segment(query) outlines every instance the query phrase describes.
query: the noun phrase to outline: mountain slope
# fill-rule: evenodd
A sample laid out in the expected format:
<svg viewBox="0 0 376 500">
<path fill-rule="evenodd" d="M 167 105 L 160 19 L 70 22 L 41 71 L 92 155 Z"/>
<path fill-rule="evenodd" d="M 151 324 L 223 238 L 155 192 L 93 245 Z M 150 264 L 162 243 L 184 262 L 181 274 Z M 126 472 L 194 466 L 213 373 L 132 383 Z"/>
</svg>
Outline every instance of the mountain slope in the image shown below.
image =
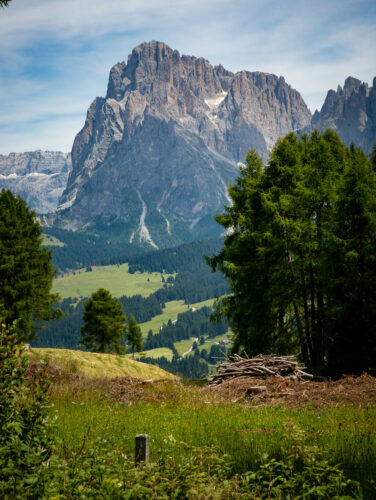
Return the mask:
<svg viewBox="0 0 376 500">
<path fill-rule="evenodd" d="M 37 213 L 42 214 L 53 212 L 57 207 L 59 198 L 66 186 L 71 165 L 70 154 L 51 151 L 39 151 L 20 153 L 12 153 L 7 156 L 0 155 L 0 189 L 10 189 L 13 193 L 21 196 Z"/>
<path fill-rule="evenodd" d="M 376 76 L 373 81 L 373 87 L 369 87 L 367 83 L 363 83 L 359 80 L 352 77 L 348 77 L 345 82 L 344 87 L 338 86 L 337 91 L 329 90 L 320 112 L 316 111 L 312 118 L 311 126 L 311 130 L 318 128 L 321 132 L 329 128 L 337 132 L 343 141 L 349 145 L 353 142 L 356 146 L 360 146 L 365 152 L 370 153 L 373 145 L 376 139 Z"/>
<path fill-rule="evenodd" d="M 238 173 L 237 162 L 243 161 L 247 151 L 254 146 L 263 157 L 277 138 L 292 130 L 302 129 L 310 123 L 311 115 L 300 94 L 275 75 L 243 71 L 235 74 L 225 70 L 222 66 L 213 67 L 205 59 L 182 55 L 161 42 L 142 43 L 134 49 L 127 62 L 118 63 L 111 69 L 106 98 L 95 98 L 88 111 L 85 125 L 75 139 L 72 151 L 72 168 L 67 187 L 62 196 L 55 223 L 61 227 L 75 229 L 96 225 L 108 225 L 124 222 L 124 236 L 129 242 L 157 248 L 204 236 L 218 235 L 219 231 L 212 219 L 212 214 L 222 209 L 224 203 L 228 203 L 227 185 Z"/>
</svg>

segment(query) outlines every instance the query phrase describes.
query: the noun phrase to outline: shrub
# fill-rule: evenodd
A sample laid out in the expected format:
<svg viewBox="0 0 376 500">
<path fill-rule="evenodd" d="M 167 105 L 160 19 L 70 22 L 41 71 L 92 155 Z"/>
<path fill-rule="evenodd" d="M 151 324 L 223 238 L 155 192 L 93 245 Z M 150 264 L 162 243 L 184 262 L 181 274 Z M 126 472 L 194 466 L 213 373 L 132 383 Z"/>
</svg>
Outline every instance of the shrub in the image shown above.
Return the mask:
<svg viewBox="0 0 376 500">
<path fill-rule="evenodd" d="M 282 462 L 274 459 L 268 461 L 268 456 L 264 456 L 264 462 L 257 471 L 245 474 L 245 482 L 255 494 L 255 498 L 280 499 L 318 499 L 322 498 L 343 499 L 362 499 L 360 488 L 358 483 L 347 478 L 339 466 L 330 465 L 318 448 L 314 445 L 304 445 L 304 431 L 290 424 L 290 431 L 291 439 L 289 452 Z"/>
<path fill-rule="evenodd" d="M 49 382 L 45 376 L 44 369 L 38 370 L 31 374 L 29 384 L 26 379 L 26 375 L 28 362 L 25 355 L 23 345 L 19 342 L 14 328 L 8 328 L 1 323 L 0 328 L 0 476 L 0 490 L 4 498 L 41 498 L 49 471 L 47 465 L 52 453 L 53 442 L 50 431 L 49 405 L 47 397 Z"/>
</svg>

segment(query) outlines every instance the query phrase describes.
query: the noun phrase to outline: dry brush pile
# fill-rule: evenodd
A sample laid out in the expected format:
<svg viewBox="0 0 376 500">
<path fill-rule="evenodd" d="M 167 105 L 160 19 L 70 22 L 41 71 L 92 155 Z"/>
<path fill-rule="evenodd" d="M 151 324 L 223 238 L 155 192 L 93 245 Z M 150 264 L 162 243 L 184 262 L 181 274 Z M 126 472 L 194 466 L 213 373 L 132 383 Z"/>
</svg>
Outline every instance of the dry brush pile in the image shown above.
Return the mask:
<svg viewBox="0 0 376 500">
<path fill-rule="evenodd" d="M 221 384 L 224 381 L 229 379 L 249 377 L 265 378 L 270 376 L 277 377 L 283 377 L 290 380 L 302 380 L 313 376 L 300 369 L 295 355 L 286 356 L 266 355 L 260 354 L 254 358 L 242 357 L 236 354 L 229 358 L 229 362 L 220 364 L 217 368 L 217 374 L 212 377 L 210 384 L 215 385 Z"/>
</svg>

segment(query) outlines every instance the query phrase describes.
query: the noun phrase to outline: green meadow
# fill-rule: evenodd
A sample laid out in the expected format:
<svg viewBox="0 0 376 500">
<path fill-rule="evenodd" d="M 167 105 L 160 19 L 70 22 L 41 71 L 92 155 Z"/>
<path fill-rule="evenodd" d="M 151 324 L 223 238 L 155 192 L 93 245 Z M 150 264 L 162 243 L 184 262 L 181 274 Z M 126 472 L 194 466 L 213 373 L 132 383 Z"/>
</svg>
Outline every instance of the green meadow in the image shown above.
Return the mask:
<svg viewBox="0 0 376 500">
<path fill-rule="evenodd" d="M 110 291 L 113 296 L 118 297 L 125 295 L 130 296 L 139 294 L 146 297 L 163 286 L 162 281 L 162 275 L 166 278 L 170 275 L 155 272 L 151 273 L 143 273 L 137 272 L 131 275 L 128 271 L 129 268 L 127 263 L 118 266 L 114 265 L 93 267 L 91 272 L 88 272 L 84 269 L 68 273 L 62 276 L 58 276 L 54 281 L 53 288 L 53 293 L 59 293 L 62 298 L 72 297 L 76 298 L 83 297 L 88 297 L 99 288 L 104 288 Z"/>
<path fill-rule="evenodd" d="M 147 357 L 153 358 L 157 358 L 164 357 L 170 361 L 171 361 L 173 357 L 173 353 L 171 349 L 166 347 L 160 347 L 162 348 L 157 348 L 148 350 L 143 352 L 143 354 Z M 126 354 L 126 358 L 132 358 L 132 354 L 128 353 L 130 354 Z M 137 353 L 135 353 L 135 357 L 138 358 L 141 356 Z"/>
<path fill-rule="evenodd" d="M 163 324 L 167 324 L 169 320 L 174 321 L 177 319 L 178 314 L 189 310 L 189 307 L 185 304 L 183 300 L 177 300 L 171 301 L 165 303 L 162 314 L 157 315 L 153 317 L 150 321 L 142 323 L 140 325 L 143 334 L 145 338 L 150 329 L 154 333 L 158 333 L 159 329 Z"/>
<path fill-rule="evenodd" d="M 159 329 L 170 320 L 173 322 L 177 319 L 178 314 L 191 310 L 196 310 L 200 309 L 204 307 L 209 307 L 213 305 L 214 299 L 210 299 L 208 300 L 189 305 L 185 304 L 183 300 L 177 300 L 166 302 L 162 314 L 157 315 L 153 317 L 150 321 L 142 323 L 140 325 L 143 335 L 146 336 L 151 329 L 154 333 L 158 333 Z"/>
<path fill-rule="evenodd" d="M 190 307 L 194 309 L 198 309 L 204 307 L 209 307 L 213 306 L 215 299 L 213 298 L 214 299 L 209 299 L 201 302 L 190 304 Z"/>
<path fill-rule="evenodd" d="M 376 467 L 376 407 L 337 406 L 318 410 L 314 407 L 295 409 L 284 407 L 254 407 L 229 401 L 219 401 L 210 389 L 191 386 L 177 382 L 166 382 L 160 387 L 148 386 L 149 395 L 145 395 L 140 401 L 126 404 L 109 399 L 102 394 L 87 390 L 77 391 L 72 395 L 72 388 L 66 387 L 55 390 L 52 397 L 56 416 L 57 434 L 62 444 L 57 451 L 62 456 L 72 456 L 79 461 L 99 447 L 97 452 L 105 456 L 109 449 L 113 458 L 120 455 L 132 458 L 134 451 L 134 442 L 136 434 L 145 433 L 150 435 L 150 460 L 155 463 L 163 463 L 169 459 L 178 468 L 193 456 L 208 449 L 227 463 L 227 472 L 230 476 L 256 470 L 266 462 L 291 460 L 291 453 L 297 453 L 313 467 L 319 458 L 329 465 L 340 464 L 347 478 L 358 480 L 363 486 L 362 496 L 345 498 L 373 498 L 374 488 L 373 478 Z M 326 495 L 321 496 L 308 496 L 304 498 L 333 498 Z M 277 498 L 271 495 L 256 498 Z M 220 495 L 209 498 L 225 498 Z M 240 498 L 255 498 L 251 495 Z M 237 498 L 235 494 L 226 498 Z M 292 496 L 278 498 L 297 498 Z"/>
<path fill-rule="evenodd" d="M 55 246 L 62 247 L 66 246 L 65 243 L 60 240 L 54 236 L 48 234 L 44 234 L 43 238 L 43 242 L 42 245 L 45 246 L 49 246 L 53 247 Z"/>
<path fill-rule="evenodd" d="M 200 352 L 204 349 L 205 349 L 209 352 L 212 345 L 218 344 L 221 340 L 225 340 L 229 339 L 229 334 L 228 332 L 224 334 L 217 336 L 213 338 L 205 337 L 205 343 L 201 345 L 198 342 L 198 348 Z"/>
<path fill-rule="evenodd" d="M 229 333 L 224 333 L 226 334 L 221 335 L 211 338 L 204 336 L 205 340 L 205 344 L 201 345 L 197 341 L 199 350 L 201 351 L 205 349 L 209 352 L 212 345 L 216 345 L 219 341 L 224 340 L 229 338 Z M 180 355 L 181 355 L 189 350 L 196 338 L 192 337 L 190 339 L 186 339 L 178 342 L 175 342 L 174 345 Z"/>
<path fill-rule="evenodd" d="M 174 345 L 176 349 L 180 356 L 189 350 L 195 340 L 193 337 L 189 339 L 185 339 L 174 343 Z"/>
</svg>

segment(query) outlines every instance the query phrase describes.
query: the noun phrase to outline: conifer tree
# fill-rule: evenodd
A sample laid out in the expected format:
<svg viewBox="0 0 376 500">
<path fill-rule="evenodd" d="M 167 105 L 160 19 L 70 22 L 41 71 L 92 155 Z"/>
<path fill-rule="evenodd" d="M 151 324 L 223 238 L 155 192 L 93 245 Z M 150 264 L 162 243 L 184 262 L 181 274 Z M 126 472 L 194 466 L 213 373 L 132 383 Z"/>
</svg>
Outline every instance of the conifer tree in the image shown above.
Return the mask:
<svg viewBox="0 0 376 500">
<path fill-rule="evenodd" d="M 245 350 L 249 354 L 277 352 L 283 354 L 300 351 L 305 365 L 316 374 L 340 375 L 345 372 L 356 373 L 375 367 L 376 353 L 376 290 L 374 286 L 376 274 L 376 192 L 374 156 L 368 161 L 363 152 L 353 147 L 347 148 L 335 133 L 329 130 L 322 134 L 317 131 L 299 138 L 293 132 L 277 142 L 266 166 L 253 150 L 247 155 L 246 162 L 234 184 L 228 189 L 233 202 L 224 213 L 216 216 L 216 220 L 228 230 L 222 251 L 208 261 L 214 269 L 220 269 L 227 277 L 232 293 L 218 302 L 217 315 L 227 317 L 234 334 L 233 353 Z"/>
<path fill-rule="evenodd" d="M 84 304 L 85 311 L 83 316 L 84 324 L 81 330 L 82 336 L 82 342 L 86 347 L 94 352 L 114 352 L 121 353 L 123 349 L 121 345 L 124 339 L 124 335 L 126 331 L 126 317 L 118 300 L 112 296 L 108 290 L 101 288 L 94 292 L 91 296 Z"/>
<path fill-rule="evenodd" d="M 43 231 L 34 212 L 28 208 L 24 200 L 19 196 L 15 197 L 10 190 L 1 190 L 0 195 L 0 315 L 3 323 L 9 327 L 15 322 L 15 327 L 21 340 L 31 340 L 36 334 L 36 322 L 58 317 L 58 311 L 53 311 L 51 305 L 59 299 L 58 295 L 50 293 L 54 275 L 53 266 L 51 262 L 52 254 L 48 248 L 42 246 L 43 240 Z"/>
<path fill-rule="evenodd" d="M 139 326 L 133 315 L 131 314 L 129 319 L 127 331 L 127 343 L 132 351 L 132 356 L 134 359 L 134 352 L 141 352 L 143 349 L 143 344 L 141 328 Z"/>
</svg>

